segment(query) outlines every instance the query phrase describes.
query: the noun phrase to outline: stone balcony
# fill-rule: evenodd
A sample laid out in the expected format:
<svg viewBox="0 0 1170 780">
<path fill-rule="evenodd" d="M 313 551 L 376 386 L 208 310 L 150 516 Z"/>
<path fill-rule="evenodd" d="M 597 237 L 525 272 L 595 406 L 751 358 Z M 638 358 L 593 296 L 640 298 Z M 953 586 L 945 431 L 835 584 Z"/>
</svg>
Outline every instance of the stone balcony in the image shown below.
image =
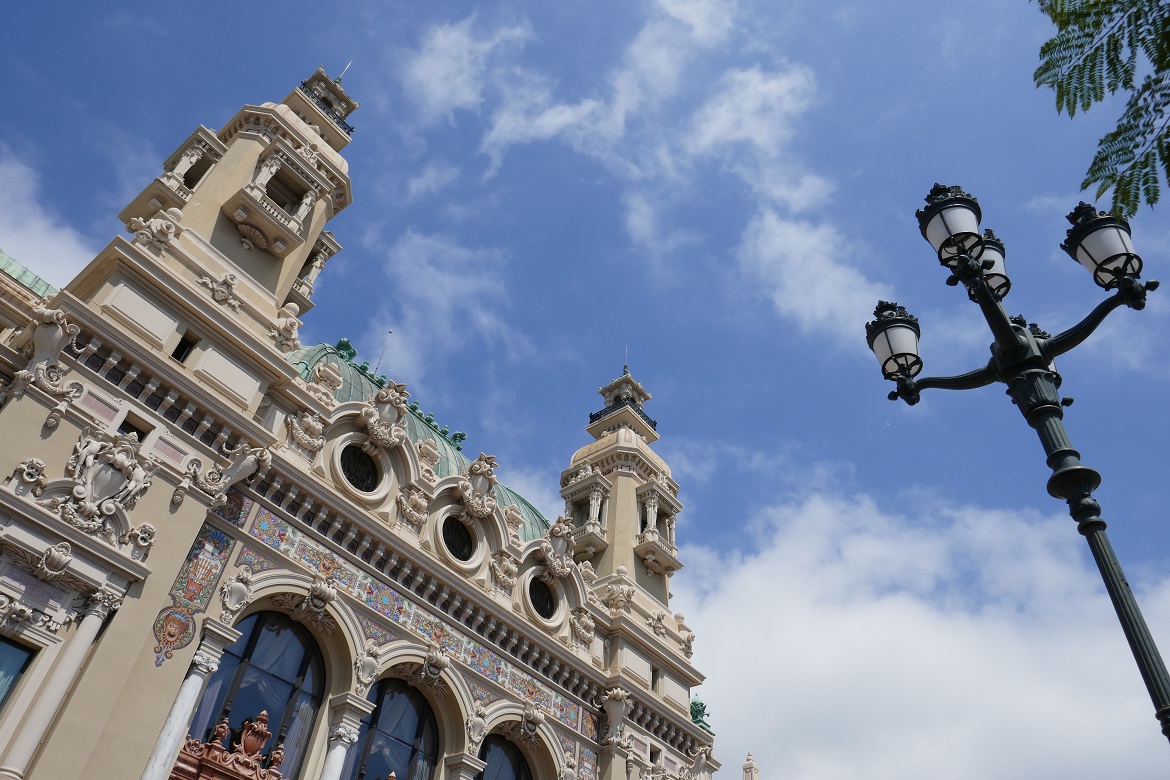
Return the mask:
<svg viewBox="0 0 1170 780">
<path fill-rule="evenodd" d="M 670 575 L 684 566 L 677 557 L 678 551 L 676 545 L 670 542 L 657 530 L 651 528 L 638 535 L 634 551 L 643 562 L 647 569 L 656 573 Z"/>
</svg>

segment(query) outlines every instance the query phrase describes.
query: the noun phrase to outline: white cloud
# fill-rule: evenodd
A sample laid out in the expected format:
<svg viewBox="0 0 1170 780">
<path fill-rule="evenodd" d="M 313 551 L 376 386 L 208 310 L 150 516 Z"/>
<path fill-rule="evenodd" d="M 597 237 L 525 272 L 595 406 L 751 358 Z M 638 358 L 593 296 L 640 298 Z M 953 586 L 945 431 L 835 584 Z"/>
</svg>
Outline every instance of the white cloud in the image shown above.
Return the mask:
<svg viewBox="0 0 1170 780">
<path fill-rule="evenodd" d="M 692 232 L 681 229 L 663 228 L 657 209 L 645 195 L 640 193 L 631 193 L 622 198 L 626 208 L 625 225 L 627 232 L 637 245 L 650 256 L 655 258 L 673 252 L 681 247 L 698 243 L 700 238 Z"/>
<path fill-rule="evenodd" d="M 717 753 L 731 776 L 750 749 L 767 777 L 802 778 L 1037 778 L 1162 777 L 1165 746 L 1119 626 L 1071 520 L 972 507 L 918 506 L 905 516 L 885 513 L 866 498 L 815 494 L 770 508 L 759 517 L 750 553 L 718 553 L 706 548 L 683 548 L 688 569 L 674 580 L 675 602 L 698 633 L 695 662 L 711 676 L 697 693 L 709 704 Z M 1170 623 L 1170 593 L 1165 583 L 1142 597 L 1148 620 L 1157 629 Z"/>
<path fill-rule="evenodd" d="M 867 279 L 861 271 L 844 262 L 853 252 L 846 239 L 831 224 L 783 218 L 773 211 L 765 209 L 747 225 L 738 252 L 740 267 L 749 278 L 762 286 L 762 290 L 772 302 L 777 313 L 799 327 L 802 332 L 825 332 L 846 344 L 863 345 L 862 328 L 877 300 L 889 297 L 889 289 Z"/>
<path fill-rule="evenodd" d="M 390 249 L 384 266 L 393 288 L 392 305 L 372 326 L 365 339 L 371 347 L 368 352 L 380 351 L 387 327 L 394 331 L 383 364 L 392 378 L 411 386 L 412 391 L 423 384 L 427 367 L 440 363 L 442 358 L 473 345 L 490 345 L 511 359 L 530 350 L 529 340 L 506 323 L 501 311 L 508 303 L 500 273 L 505 261 L 502 253 L 495 249 L 469 248 L 444 234 L 424 234 L 408 229 Z"/>
<path fill-rule="evenodd" d="M 401 77 L 404 88 L 417 105 L 421 122 L 426 126 L 442 119 L 450 121 L 457 110 L 478 111 L 484 99 L 483 94 L 493 59 L 502 51 L 529 38 L 531 34 L 527 25 L 503 26 L 480 36 L 473 27 L 476 18 L 472 15 L 456 23 L 433 26 L 424 36 L 420 49 L 412 53 L 402 67 Z"/>
<path fill-rule="evenodd" d="M 444 160 L 437 160 L 427 164 L 422 171 L 408 180 L 407 185 L 407 193 L 408 199 L 413 201 L 434 195 L 453 183 L 459 178 L 460 172 L 458 167 Z"/>
<path fill-rule="evenodd" d="M 40 202 L 39 177 L 35 170 L 15 157 L 9 148 L 0 143 L 0 248 L 21 263 L 56 286 L 62 286 L 72 279 L 97 253 L 97 248 L 64 221 L 62 217 Z"/>
<path fill-rule="evenodd" d="M 521 69 L 514 69 L 507 77 L 501 76 L 500 81 L 502 97 L 492 116 L 490 125 L 481 142 L 481 151 L 492 159 L 486 175 L 490 177 L 497 171 L 509 146 L 549 140 L 564 133 L 573 134 L 592 118 L 601 106 L 597 101 L 585 99 L 573 104 L 555 103 L 552 96 L 552 85 L 547 79 Z"/>
<path fill-rule="evenodd" d="M 709 100 L 694 114 L 692 134 L 687 141 L 688 149 L 697 154 L 709 153 L 733 144 L 745 144 L 764 155 L 775 156 L 793 134 L 792 118 L 804 112 L 809 105 L 815 84 L 812 73 L 806 68 L 794 67 L 782 72 L 765 72 L 757 67 L 748 69 L 731 69 L 724 73 Z"/>
<path fill-rule="evenodd" d="M 737 7 L 735 0 L 658 0 L 658 6 L 675 19 L 687 25 L 695 40 L 704 45 L 710 45 L 724 41 L 733 29 Z"/>
</svg>

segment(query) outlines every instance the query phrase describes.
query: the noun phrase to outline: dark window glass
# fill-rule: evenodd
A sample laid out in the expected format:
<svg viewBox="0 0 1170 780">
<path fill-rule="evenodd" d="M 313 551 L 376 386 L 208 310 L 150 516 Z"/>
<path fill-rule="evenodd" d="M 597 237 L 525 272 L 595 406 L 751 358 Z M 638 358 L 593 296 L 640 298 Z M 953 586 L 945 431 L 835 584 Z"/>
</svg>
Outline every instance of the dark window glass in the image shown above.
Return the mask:
<svg viewBox="0 0 1170 780">
<path fill-rule="evenodd" d="M 539 615 L 546 619 L 551 619 L 556 611 L 556 598 L 551 589 L 540 579 L 535 577 L 530 580 L 528 591 L 530 599 L 534 608 Z"/>
<path fill-rule="evenodd" d="M 251 719 L 263 711 L 268 712 L 268 727 L 273 735 L 264 746 L 264 753 L 283 743 L 286 757 L 279 768 L 284 777 L 296 777 L 306 751 L 315 715 L 322 705 L 324 681 L 322 656 L 315 642 L 304 627 L 279 613 L 263 612 L 248 616 L 236 626 L 242 636 L 225 650 L 218 669 L 210 678 L 189 732 L 202 740 L 208 739 L 215 723 L 226 716 L 232 731 L 230 739 L 233 745 L 239 741 L 245 719 Z"/>
<path fill-rule="evenodd" d="M 0 709 L 2 707 L 26 670 L 34 654 L 34 650 L 0 636 Z"/>
<path fill-rule="evenodd" d="M 372 690 L 368 698 L 376 704 L 375 709 L 363 719 L 357 745 L 349 751 L 342 777 L 351 780 L 384 780 L 392 771 L 401 780 L 430 780 L 434 775 L 439 753 L 436 718 L 426 699 L 415 689 L 400 680 L 386 678 Z"/>
<path fill-rule="evenodd" d="M 445 545 L 450 553 L 460 561 L 470 560 L 475 549 L 475 539 L 465 524 L 455 517 L 450 517 L 445 520 L 443 528 L 443 537 Z"/>
<path fill-rule="evenodd" d="M 378 464 L 355 443 L 344 447 L 340 458 L 343 475 L 352 486 L 363 492 L 373 492 L 377 487 L 380 480 Z"/>
<path fill-rule="evenodd" d="M 188 334 L 184 334 L 171 354 L 173 358 L 180 362 L 184 362 L 190 355 L 198 341 L 198 339 Z"/>
<path fill-rule="evenodd" d="M 493 733 L 485 739 L 479 754 L 479 759 L 487 762 L 484 771 L 476 775 L 476 780 L 533 780 L 527 763 L 520 750 L 512 743 Z"/>
</svg>

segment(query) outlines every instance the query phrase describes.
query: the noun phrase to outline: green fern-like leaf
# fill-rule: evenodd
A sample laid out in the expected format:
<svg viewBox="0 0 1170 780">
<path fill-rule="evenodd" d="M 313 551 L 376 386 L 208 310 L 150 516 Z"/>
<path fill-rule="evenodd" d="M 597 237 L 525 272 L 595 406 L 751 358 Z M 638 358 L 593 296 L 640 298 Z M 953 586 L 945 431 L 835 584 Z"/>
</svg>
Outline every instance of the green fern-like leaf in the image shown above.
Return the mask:
<svg viewBox="0 0 1170 780">
<path fill-rule="evenodd" d="M 1073 116 L 1104 100 L 1110 94 L 1126 90 L 1130 95 L 1116 128 L 1101 139 L 1082 183 L 1083 190 L 1095 185 L 1098 200 L 1112 189 L 1113 212 L 1132 217 L 1142 202 L 1152 206 L 1159 200 L 1163 177 L 1170 181 L 1170 0 L 1037 0 L 1040 10 L 1052 20 L 1057 33 L 1041 47 L 1039 64 L 1034 74 L 1035 84 L 1053 89 L 1057 110 Z M 1135 89 L 1140 56 L 1147 76 Z"/>
</svg>

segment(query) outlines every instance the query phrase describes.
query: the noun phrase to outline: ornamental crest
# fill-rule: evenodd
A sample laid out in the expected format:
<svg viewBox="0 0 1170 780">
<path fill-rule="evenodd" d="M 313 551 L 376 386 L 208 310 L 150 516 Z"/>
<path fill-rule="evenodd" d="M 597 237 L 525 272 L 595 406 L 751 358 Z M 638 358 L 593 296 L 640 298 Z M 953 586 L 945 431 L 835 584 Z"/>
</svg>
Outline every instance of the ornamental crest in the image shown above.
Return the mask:
<svg viewBox="0 0 1170 780">
<path fill-rule="evenodd" d="M 386 386 L 371 397 L 361 411 L 356 421 L 358 427 L 367 431 L 367 438 L 361 447 L 367 454 L 374 455 L 379 449 L 386 451 L 398 446 L 406 440 L 406 417 L 407 411 L 406 400 L 410 395 L 405 389 L 405 385 L 388 382 Z"/>
<path fill-rule="evenodd" d="M 561 516 L 549 529 L 545 537 L 540 544 L 540 548 L 545 564 L 546 575 L 558 578 L 566 577 L 571 573 L 575 565 L 572 555 L 573 527 L 570 521 Z"/>
<path fill-rule="evenodd" d="M 324 434 L 325 420 L 313 411 L 303 410 L 286 418 L 286 423 L 289 433 L 289 439 L 300 449 L 310 454 L 320 451 L 325 442 Z"/>
<path fill-rule="evenodd" d="M 132 510 L 140 497 L 149 487 L 159 464 L 153 460 L 139 461 L 139 442 L 136 434 L 116 434 L 111 441 L 85 427 L 66 467 L 68 493 L 37 502 L 59 513 L 62 520 L 84 532 L 104 539 L 112 545 L 119 541 L 114 514 Z"/>
<path fill-rule="evenodd" d="M 480 518 L 488 517 L 496 507 L 494 490 L 498 482 L 493 474 L 496 464 L 495 457 L 481 453 L 477 459 L 470 463 L 458 481 L 456 489 L 464 506 L 471 515 Z"/>
</svg>

